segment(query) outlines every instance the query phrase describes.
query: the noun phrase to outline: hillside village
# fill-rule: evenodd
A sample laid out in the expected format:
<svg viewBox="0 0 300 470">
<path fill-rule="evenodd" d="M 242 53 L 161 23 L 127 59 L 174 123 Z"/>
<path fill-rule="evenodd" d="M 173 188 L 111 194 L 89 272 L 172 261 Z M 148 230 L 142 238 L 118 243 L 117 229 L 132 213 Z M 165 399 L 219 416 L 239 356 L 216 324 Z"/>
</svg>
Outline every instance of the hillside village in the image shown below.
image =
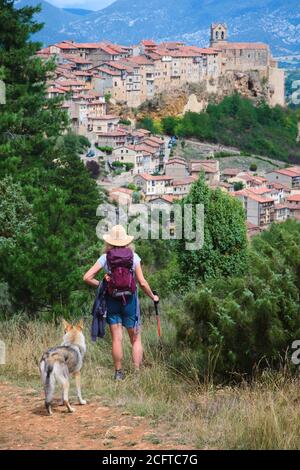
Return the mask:
<svg viewBox="0 0 300 470">
<path fill-rule="evenodd" d="M 116 164 L 126 172 L 121 185 L 112 177 L 107 185 L 111 200 L 131 204 L 135 190 L 127 187 L 129 183 L 138 189 L 140 198 L 148 202 L 169 205 L 188 194 L 191 186 L 200 173 L 204 173 L 208 185 L 213 189 L 218 188 L 241 200 L 244 206 L 247 219 L 249 236 L 258 233 L 274 221 L 283 221 L 290 217 L 300 218 L 300 166 L 279 169 L 260 175 L 244 169 L 232 168 L 221 169 L 213 151 L 199 159 L 187 159 L 174 153 L 177 142 L 164 136 L 151 135 L 149 130 L 135 128 L 134 123 L 109 112 L 110 106 L 118 104 L 134 109 L 164 90 L 176 90 L 186 83 L 204 83 L 207 90 L 215 88 L 217 79 L 233 72 L 241 75 L 253 71 L 259 74 L 260 79 L 268 84 L 268 101 L 271 106 L 278 104 L 284 106 L 284 74 L 272 57 L 268 45 L 259 43 L 229 43 L 227 25 L 220 23 L 211 25 L 210 47 L 204 48 L 186 45 L 182 42 L 165 42 L 158 44 L 152 40 L 142 40 L 139 45 L 125 46 L 105 42 L 97 43 L 78 43 L 67 41 L 51 45 L 39 51 L 38 55 L 45 60 L 54 57 L 57 65 L 55 76 L 48 80 L 48 97 L 63 96 L 63 108 L 68 111 L 73 132 L 87 137 L 96 150 L 87 157 L 105 159 L 107 168 L 112 170 Z M 248 86 L 250 91 L 253 84 L 249 81 Z"/>
</svg>

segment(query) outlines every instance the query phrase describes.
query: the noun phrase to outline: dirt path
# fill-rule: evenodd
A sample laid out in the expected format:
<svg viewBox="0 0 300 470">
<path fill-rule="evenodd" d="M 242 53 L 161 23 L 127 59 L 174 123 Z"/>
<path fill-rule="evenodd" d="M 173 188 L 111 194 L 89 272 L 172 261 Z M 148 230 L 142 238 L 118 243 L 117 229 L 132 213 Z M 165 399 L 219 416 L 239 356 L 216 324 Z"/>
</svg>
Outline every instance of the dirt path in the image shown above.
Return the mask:
<svg viewBox="0 0 300 470">
<path fill-rule="evenodd" d="M 20 388 L 8 383 L 0 383 L 0 449 L 94 449 L 98 450 L 109 449 L 183 449 L 187 447 L 178 445 L 178 436 L 170 436 L 169 430 L 159 427 L 151 428 L 145 418 L 131 415 L 119 408 L 108 407 L 101 404 L 101 399 L 95 399 L 85 406 L 75 405 L 76 411 L 72 414 L 66 412 L 64 407 L 58 406 L 58 401 L 54 402 L 53 417 L 47 417 L 45 413 L 42 394 L 33 389 Z"/>
</svg>

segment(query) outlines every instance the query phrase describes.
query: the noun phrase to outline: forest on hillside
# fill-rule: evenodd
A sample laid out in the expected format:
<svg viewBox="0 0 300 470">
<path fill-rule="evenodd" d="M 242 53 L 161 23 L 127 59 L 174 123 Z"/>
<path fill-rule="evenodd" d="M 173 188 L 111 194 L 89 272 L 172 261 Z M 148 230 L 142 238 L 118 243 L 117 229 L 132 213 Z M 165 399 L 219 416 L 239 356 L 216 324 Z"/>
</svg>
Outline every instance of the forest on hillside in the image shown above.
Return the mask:
<svg viewBox="0 0 300 470">
<path fill-rule="evenodd" d="M 209 104 L 206 110 L 200 113 L 188 112 L 182 117 L 167 116 L 159 121 L 146 117 L 140 120 L 138 125 L 154 132 L 161 132 L 170 135 L 177 135 L 183 138 L 193 137 L 200 140 L 239 148 L 244 151 L 253 153 L 292 163 L 300 163 L 300 144 L 297 140 L 300 115 L 299 109 L 283 108 L 279 106 L 272 108 L 263 102 L 257 106 L 247 99 L 236 94 L 229 97 L 225 97 L 220 104 Z"/>
</svg>

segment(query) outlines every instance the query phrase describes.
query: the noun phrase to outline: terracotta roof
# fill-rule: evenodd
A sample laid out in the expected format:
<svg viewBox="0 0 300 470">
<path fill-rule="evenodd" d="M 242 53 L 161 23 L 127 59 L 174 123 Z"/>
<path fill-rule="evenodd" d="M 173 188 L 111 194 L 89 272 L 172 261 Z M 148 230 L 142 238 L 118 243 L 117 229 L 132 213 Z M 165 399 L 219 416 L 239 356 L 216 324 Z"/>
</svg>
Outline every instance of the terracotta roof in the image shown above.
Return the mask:
<svg viewBox="0 0 300 470">
<path fill-rule="evenodd" d="M 156 137 L 152 136 L 146 139 L 148 143 L 149 141 L 155 143 L 153 144 L 164 145 L 164 143 L 165 143 L 163 139 Z"/>
<path fill-rule="evenodd" d="M 218 161 L 214 160 L 190 160 L 190 171 L 193 172 L 198 172 L 203 171 L 207 173 L 215 173 L 219 170 L 217 169 Z"/>
<path fill-rule="evenodd" d="M 272 190 L 266 187 L 262 187 L 258 188 L 251 188 L 248 190 L 255 194 L 260 195 L 268 193 L 271 193 L 272 191 Z"/>
<path fill-rule="evenodd" d="M 127 58 L 126 61 L 130 62 L 128 63 L 133 62 L 134 64 L 143 65 L 149 65 L 154 66 L 153 61 L 152 61 L 145 56 L 143 55 L 139 55 L 141 56 L 132 56 Z"/>
<path fill-rule="evenodd" d="M 118 192 L 124 193 L 125 194 L 132 195 L 132 194 L 134 191 L 128 188 L 116 187 L 118 188 L 113 188 L 110 190 L 110 194 L 112 191 L 113 193 Z"/>
<path fill-rule="evenodd" d="M 143 40 L 142 39 L 141 44 L 147 47 L 151 47 L 156 46 L 158 45 L 154 42 L 156 41 L 150 40 Z"/>
<path fill-rule="evenodd" d="M 107 61 L 109 62 L 104 62 L 101 66 L 101 68 L 107 68 L 104 66 L 108 66 L 118 70 L 124 70 L 129 72 L 133 72 L 133 68 L 127 65 L 125 65 L 119 61 Z"/>
<path fill-rule="evenodd" d="M 139 176 L 147 181 L 169 181 L 173 180 L 173 177 L 163 176 L 156 176 L 150 175 L 146 173 L 144 173 L 136 176 Z"/>
<path fill-rule="evenodd" d="M 257 202 L 262 204 L 265 203 L 274 203 L 274 199 L 273 198 L 269 198 L 258 195 L 257 195 L 250 190 L 246 189 L 242 189 L 244 190 L 237 191 L 232 195 L 237 196 L 243 196 L 247 198 L 251 199 Z"/>
<path fill-rule="evenodd" d="M 153 202 L 159 200 L 163 200 L 169 203 L 173 203 L 175 199 L 177 198 L 172 195 L 162 195 L 158 197 L 153 198 L 148 202 Z"/>
<path fill-rule="evenodd" d="M 153 142 L 153 141 L 149 139 L 145 139 L 143 143 L 148 146 L 154 148 L 159 148 L 160 144 L 156 143 L 158 142 Z"/>
<path fill-rule="evenodd" d="M 291 202 L 300 202 L 300 194 L 293 194 L 289 196 L 288 196 L 287 200 Z"/>
<path fill-rule="evenodd" d="M 189 184 L 191 184 L 197 180 L 198 179 L 192 176 L 190 176 L 185 178 L 179 179 L 177 179 L 173 181 L 173 186 L 179 186 Z"/>
<path fill-rule="evenodd" d="M 152 134 L 151 133 L 149 130 L 140 128 L 139 130 L 138 128 L 138 132 L 142 133 L 146 135 Z"/>
<path fill-rule="evenodd" d="M 54 44 L 53 46 L 55 46 L 61 49 L 78 49 L 76 44 L 70 41 L 62 41 L 62 42 Z"/>
<path fill-rule="evenodd" d="M 139 144 L 141 145 L 136 145 L 136 150 L 143 152 L 146 152 L 148 154 L 153 155 L 155 152 L 152 147 L 148 146 L 143 143 Z"/>
<path fill-rule="evenodd" d="M 268 181 L 268 186 L 271 188 L 278 189 L 276 190 L 284 189 L 286 191 L 291 192 L 291 189 L 287 186 L 278 182 L 273 182 L 275 183 L 269 182 Z"/>
<path fill-rule="evenodd" d="M 237 174 L 241 173 L 241 170 L 236 168 L 225 168 L 222 172 L 223 175 L 234 176 L 239 175 Z"/>
<path fill-rule="evenodd" d="M 108 68 L 103 67 L 99 67 L 98 70 L 100 72 L 105 73 L 109 75 L 116 76 L 120 76 L 121 74 L 121 72 L 116 70 L 112 70 Z"/>
<path fill-rule="evenodd" d="M 285 209 L 289 208 L 289 206 L 285 204 L 275 204 L 274 209 L 277 210 Z"/>
<path fill-rule="evenodd" d="M 187 166 L 187 162 L 182 160 L 183 159 L 175 158 L 171 158 L 173 159 L 169 159 L 169 161 L 164 165 L 168 166 L 166 165 L 179 164 L 185 166 Z"/>
<path fill-rule="evenodd" d="M 300 167 L 298 170 L 297 167 L 292 167 L 290 168 L 275 170 L 272 172 L 281 174 L 285 176 L 294 177 L 300 176 Z"/>
</svg>

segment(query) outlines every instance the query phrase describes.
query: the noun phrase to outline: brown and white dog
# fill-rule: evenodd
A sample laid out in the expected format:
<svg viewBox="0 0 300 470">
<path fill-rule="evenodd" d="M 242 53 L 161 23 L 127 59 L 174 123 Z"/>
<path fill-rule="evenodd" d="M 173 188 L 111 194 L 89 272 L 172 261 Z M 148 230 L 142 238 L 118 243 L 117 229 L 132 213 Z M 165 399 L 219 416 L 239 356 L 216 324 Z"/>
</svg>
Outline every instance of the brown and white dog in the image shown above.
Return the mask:
<svg viewBox="0 0 300 470">
<path fill-rule="evenodd" d="M 63 320 L 63 324 L 65 332 L 62 345 L 50 349 L 43 354 L 39 366 L 45 393 L 45 406 L 48 414 L 52 415 L 51 402 L 52 404 L 56 381 L 62 388 L 62 404 L 66 405 L 68 412 L 76 411 L 70 406 L 69 399 L 69 379 L 70 375 L 74 375 L 75 377 L 78 401 L 81 405 L 85 405 L 86 401 L 82 399 L 81 392 L 81 386 L 80 373 L 83 363 L 84 356 L 86 351 L 86 345 L 83 333 L 83 320 L 74 326 Z"/>
</svg>

